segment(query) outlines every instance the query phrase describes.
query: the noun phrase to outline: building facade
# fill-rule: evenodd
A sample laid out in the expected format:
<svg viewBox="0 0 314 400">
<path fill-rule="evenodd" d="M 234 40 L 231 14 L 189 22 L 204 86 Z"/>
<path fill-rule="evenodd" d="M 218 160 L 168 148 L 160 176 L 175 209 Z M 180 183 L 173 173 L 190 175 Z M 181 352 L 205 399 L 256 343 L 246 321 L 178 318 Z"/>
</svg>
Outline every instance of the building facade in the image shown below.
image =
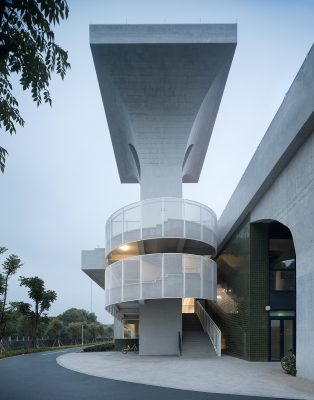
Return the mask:
<svg viewBox="0 0 314 400">
<path fill-rule="evenodd" d="M 312 46 L 284 99 L 218 222 L 218 254 L 216 258 L 218 273 L 217 304 L 207 303 L 206 308 L 221 329 L 224 340 L 223 346 L 227 353 L 250 360 L 277 361 L 292 348 L 296 353 L 298 375 L 314 381 L 314 314 L 312 307 L 314 296 L 314 269 L 312 260 L 314 255 L 314 48 Z"/>
<path fill-rule="evenodd" d="M 216 301 L 216 262 L 212 259 L 217 249 L 217 222 L 215 213 L 205 205 L 193 201 L 182 199 L 182 183 L 197 182 L 200 174 L 236 45 L 236 25 L 91 25 L 90 30 L 91 48 L 121 182 L 126 183 L 140 183 L 141 201 L 122 208 L 109 217 L 106 224 L 106 249 L 83 252 L 83 270 L 91 276 L 99 272 L 104 279 L 105 307 L 115 318 L 115 338 L 122 336 L 123 324 L 133 325 L 134 332 L 140 336 L 139 349 L 140 354 L 174 355 L 180 351 L 182 336 L 182 306 L 184 299 L 199 299 Z M 94 262 L 99 254 L 100 260 L 98 272 Z"/>
<path fill-rule="evenodd" d="M 192 183 L 198 180 L 236 46 L 236 24 L 211 25 L 94 25 L 90 30 L 91 47 L 120 177 L 121 183 L 140 183 L 141 200 L 116 212 L 107 220 L 105 248 L 82 252 L 82 269 L 105 290 L 105 307 L 115 318 L 115 337 L 121 337 L 124 323 L 132 324 L 139 338 L 140 354 L 177 354 L 184 329 L 182 301 L 187 303 L 194 299 L 221 330 L 222 352 L 251 361 L 277 361 L 292 348 L 296 352 L 298 375 L 314 380 L 314 314 L 311 310 L 314 298 L 314 135 L 314 48 L 310 50 L 301 68 L 218 222 L 213 211 L 205 205 L 182 199 L 182 183 Z"/>
</svg>

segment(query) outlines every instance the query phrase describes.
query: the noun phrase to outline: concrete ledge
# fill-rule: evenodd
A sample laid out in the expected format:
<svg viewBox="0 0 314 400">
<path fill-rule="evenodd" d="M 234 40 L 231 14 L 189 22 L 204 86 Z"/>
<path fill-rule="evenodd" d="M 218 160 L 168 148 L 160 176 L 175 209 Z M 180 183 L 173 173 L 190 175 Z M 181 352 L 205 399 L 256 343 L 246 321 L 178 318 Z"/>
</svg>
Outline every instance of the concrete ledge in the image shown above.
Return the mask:
<svg viewBox="0 0 314 400">
<path fill-rule="evenodd" d="M 282 398 L 314 400 L 314 384 L 304 379 L 285 375 L 281 369 L 280 363 L 266 363 L 250 362 L 226 356 L 205 359 L 172 357 L 142 356 L 132 353 L 125 355 L 118 352 L 104 352 L 100 353 L 70 353 L 57 357 L 57 363 L 66 368 L 82 373 L 103 378 L 133 382 L 143 384 L 212 393 L 234 394 Z"/>
</svg>

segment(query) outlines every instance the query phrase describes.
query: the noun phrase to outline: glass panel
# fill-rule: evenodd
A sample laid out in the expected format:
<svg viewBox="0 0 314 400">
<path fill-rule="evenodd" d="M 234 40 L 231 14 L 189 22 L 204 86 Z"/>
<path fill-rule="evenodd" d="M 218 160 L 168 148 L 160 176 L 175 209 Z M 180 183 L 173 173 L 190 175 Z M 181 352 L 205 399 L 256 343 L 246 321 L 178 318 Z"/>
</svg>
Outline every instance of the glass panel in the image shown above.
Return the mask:
<svg viewBox="0 0 314 400">
<path fill-rule="evenodd" d="M 270 311 L 269 314 L 270 316 L 277 317 L 284 317 L 295 316 L 295 311 Z"/>
<path fill-rule="evenodd" d="M 272 262 L 270 266 L 272 270 L 273 269 L 287 269 L 292 270 L 296 268 L 296 260 L 294 259 L 290 259 L 288 260 L 276 261 Z"/>
<path fill-rule="evenodd" d="M 110 274 L 110 303 L 113 304 L 120 302 L 121 302 L 122 277 L 122 263 L 119 262 L 113 265 L 114 266 L 109 267 L 111 271 Z"/>
<path fill-rule="evenodd" d="M 270 288 L 271 290 L 280 291 L 291 291 L 295 290 L 295 271 L 291 271 L 287 270 L 287 271 L 280 270 L 278 271 L 270 271 Z"/>
<path fill-rule="evenodd" d="M 201 209 L 202 225 L 202 241 L 216 245 L 215 244 L 216 242 L 216 238 L 214 237 L 213 228 L 214 224 L 213 217 L 210 211 L 204 208 Z"/>
<path fill-rule="evenodd" d="M 294 326 L 294 321 L 292 320 L 284 320 L 284 356 L 289 354 L 289 350 L 293 350 L 294 346 L 294 339 L 293 334 Z"/>
<path fill-rule="evenodd" d="M 155 254 L 153 255 L 147 255 L 142 257 L 142 294 L 143 298 L 162 298 L 162 254 Z"/>
<path fill-rule="evenodd" d="M 134 259 L 129 259 L 124 261 L 124 296 L 123 300 L 125 301 L 134 300 L 138 300 L 140 297 L 140 261 L 138 257 Z"/>
<path fill-rule="evenodd" d="M 280 360 L 280 320 L 271 320 L 271 360 Z"/>
<path fill-rule="evenodd" d="M 182 213 L 182 201 L 174 200 L 164 200 L 164 237 L 183 237 L 183 227 L 184 223 Z"/>
<path fill-rule="evenodd" d="M 191 203 L 185 203 L 185 214 L 184 212 L 186 223 L 186 236 L 187 238 L 191 238 L 197 240 L 201 240 L 201 218 L 200 207 Z"/>
<path fill-rule="evenodd" d="M 162 237 L 162 204 L 160 200 L 156 202 L 146 202 L 142 204 L 142 219 L 143 235 L 143 239 L 147 238 Z"/>
<path fill-rule="evenodd" d="M 195 298 L 182 298 L 182 313 L 194 313 L 195 311 Z"/>
<path fill-rule="evenodd" d="M 183 297 L 183 276 L 182 255 L 178 254 L 164 254 L 164 297 Z"/>
<path fill-rule="evenodd" d="M 201 257 L 185 255 L 184 254 L 183 261 L 185 276 L 185 296 L 190 297 L 201 297 Z"/>
<path fill-rule="evenodd" d="M 110 303 L 110 269 L 108 266 L 105 271 L 105 305 L 111 304 Z"/>
<path fill-rule="evenodd" d="M 208 262 L 204 260 L 203 263 L 203 296 L 201 297 L 213 300 L 215 300 L 216 296 L 217 286 L 217 269 L 216 265 L 213 261 L 209 262 Z"/>
<path fill-rule="evenodd" d="M 105 244 L 106 250 L 106 254 L 111 250 L 110 245 L 110 239 L 111 235 L 110 228 L 110 219 L 106 224 L 106 246 Z"/>
<path fill-rule="evenodd" d="M 133 242 L 141 239 L 141 209 L 139 205 L 135 206 L 131 206 L 133 208 L 125 209 L 124 214 L 124 242 L 127 243 Z"/>
<path fill-rule="evenodd" d="M 122 212 L 116 215 L 111 221 L 111 247 L 112 249 L 121 244 L 122 242 L 123 221 L 123 216 Z"/>
</svg>

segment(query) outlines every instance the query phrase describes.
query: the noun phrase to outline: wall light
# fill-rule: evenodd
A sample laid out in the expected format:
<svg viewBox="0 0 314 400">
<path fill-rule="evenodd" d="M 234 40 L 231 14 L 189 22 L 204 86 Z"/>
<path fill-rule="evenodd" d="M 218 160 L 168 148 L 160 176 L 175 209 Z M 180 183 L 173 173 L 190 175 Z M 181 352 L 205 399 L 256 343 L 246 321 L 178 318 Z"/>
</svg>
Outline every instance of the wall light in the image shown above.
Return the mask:
<svg viewBox="0 0 314 400">
<path fill-rule="evenodd" d="M 123 245 L 119 247 L 119 250 L 124 251 L 125 251 L 129 250 L 129 246 L 127 245 Z"/>
</svg>

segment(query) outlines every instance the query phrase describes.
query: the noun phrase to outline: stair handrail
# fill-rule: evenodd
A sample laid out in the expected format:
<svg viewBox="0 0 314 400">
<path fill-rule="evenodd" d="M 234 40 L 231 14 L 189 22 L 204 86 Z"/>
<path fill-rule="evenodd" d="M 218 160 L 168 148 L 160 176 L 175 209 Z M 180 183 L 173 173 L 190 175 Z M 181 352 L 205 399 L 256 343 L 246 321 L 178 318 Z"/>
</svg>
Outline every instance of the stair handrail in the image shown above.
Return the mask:
<svg viewBox="0 0 314 400">
<path fill-rule="evenodd" d="M 182 332 L 178 331 L 178 342 L 179 356 L 183 355 L 182 354 L 182 340 L 181 333 Z"/>
<path fill-rule="evenodd" d="M 204 308 L 199 301 L 196 301 L 196 314 L 197 314 L 203 328 L 204 332 L 206 332 L 208 335 L 211 341 L 217 356 L 221 357 L 221 331 L 208 314 Z"/>
</svg>

